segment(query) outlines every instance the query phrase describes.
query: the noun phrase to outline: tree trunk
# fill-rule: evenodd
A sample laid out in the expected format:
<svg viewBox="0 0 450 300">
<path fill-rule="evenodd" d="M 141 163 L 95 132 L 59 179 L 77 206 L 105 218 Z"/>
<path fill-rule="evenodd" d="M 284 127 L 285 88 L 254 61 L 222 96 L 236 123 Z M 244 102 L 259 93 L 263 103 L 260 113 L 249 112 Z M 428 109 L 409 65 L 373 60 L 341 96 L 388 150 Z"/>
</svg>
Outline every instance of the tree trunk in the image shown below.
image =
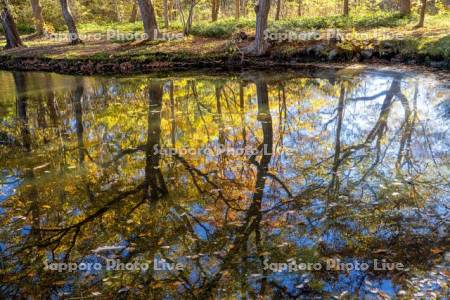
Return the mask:
<svg viewBox="0 0 450 300">
<path fill-rule="evenodd" d="M 144 26 L 144 31 L 147 36 L 148 41 L 149 40 L 153 40 L 157 39 L 158 35 L 158 28 L 156 20 L 155 12 L 152 4 L 151 1 L 147 0 L 138 0 L 139 7 Z"/>
<path fill-rule="evenodd" d="M 300 0 L 298 1 L 298 5 L 297 16 L 300 17 L 302 16 L 302 12 L 303 4 L 302 2 L 304 1 Z"/>
<path fill-rule="evenodd" d="M 400 14 L 403 15 L 409 15 L 411 12 L 411 0 L 400 0 Z"/>
<path fill-rule="evenodd" d="M 344 0 L 343 15 L 345 16 L 349 16 L 349 0 Z"/>
<path fill-rule="evenodd" d="M 193 20 L 194 10 L 196 4 L 195 0 L 191 0 L 190 3 L 188 18 L 187 19 L 185 23 L 184 21 L 184 30 L 183 30 L 185 35 L 189 35 L 191 30 Z M 182 9 L 180 5 L 179 9 L 182 16 L 183 21 L 184 19 L 182 12 Z"/>
<path fill-rule="evenodd" d="M 171 0 L 167 3 L 169 3 L 169 21 L 175 20 L 177 19 L 177 15 L 176 4 L 174 0 Z"/>
<path fill-rule="evenodd" d="M 212 8 L 211 16 L 212 22 L 213 22 L 217 21 L 218 17 L 220 4 L 219 0 L 212 0 L 212 4 L 211 2 Z"/>
<path fill-rule="evenodd" d="M 42 8 L 39 0 L 30 0 L 32 9 L 35 26 L 36 30 L 36 34 L 40 36 L 44 35 L 45 31 L 45 22 L 42 13 Z"/>
<path fill-rule="evenodd" d="M 188 35 L 189 35 L 192 27 L 192 25 L 194 14 L 194 1 L 191 2 L 193 3 L 190 8 L 189 13 L 185 30 L 185 34 Z"/>
<path fill-rule="evenodd" d="M 136 2 L 133 2 L 133 4 L 130 17 L 129 22 L 132 22 L 133 23 L 137 21 L 137 7 Z"/>
<path fill-rule="evenodd" d="M 156 81 L 152 81 L 149 86 L 149 102 L 148 125 L 147 137 L 146 154 L 145 177 L 144 181 L 146 192 L 146 198 L 150 200 L 157 200 L 167 195 L 168 191 L 160 166 L 160 162 L 161 156 L 159 151 L 155 151 L 155 149 L 160 150 L 161 148 L 161 115 L 163 92 L 163 86 L 162 82 Z"/>
<path fill-rule="evenodd" d="M 122 22 L 122 18 L 120 9 L 119 8 L 118 0 L 113 0 L 112 5 L 113 5 L 114 15 L 114 21 L 117 22 Z"/>
<path fill-rule="evenodd" d="M 436 5 L 436 0 L 429 0 L 428 5 L 427 3 L 427 8 L 428 12 L 432 15 L 436 15 L 439 11 Z"/>
<path fill-rule="evenodd" d="M 20 47 L 24 46 L 18 33 L 16 25 L 14 20 L 11 14 L 7 0 L 0 0 L 0 10 L 1 8 L 0 15 L 1 23 L 3 27 L 6 40 L 6 44 L 5 49 Z"/>
<path fill-rule="evenodd" d="M 75 22 L 69 7 L 67 0 L 60 0 L 60 2 L 62 10 L 63 17 L 68 28 L 69 34 L 69 40 L 70 44 L 74 45 L 77 44 L 82 43 L 82 41 L 79 36 L 78 33 Z"/>
<path fill-rule="evenodd" d="M 281 4 L 281 0 L 277 0 L 277 6 L 276 11 L 275 20 L 279 20 L 280 18 Z"/>
<path fill-rule="evenodd" d="M 256 33 L 254 41 L 245 52 L 249 54 L 260 56 L 266 53 L 268 45 L 265 39 L 265 32 L 267 28 L 268 22 L 268 17 L 270 9 L 270 0 L 259 0 L 259 3 L 255 6 L 256 18 Z"/>
<path fill-rule="evenodd" d="M 235 19 L 238 20 L 239 20 L 240 16 L 240 0 L 235 0 Z"/>
<path fill-rule="evenodd" d="M 241 13 L 243 17 L 247 17 L 247 0 L 242 0 L 241 11 L 242 9 Z"/>
<path fill-rule="evenodd" d="M 425 16 L 426 11 L 427 7 L 427 0 L 421 0 L 420 18 L 419 22 L 416 27 L 416 28 L 420 28 L 424 26 Z"/>
<path fill-rule="evenodd" d="M 176 6 L 176 0 L 172 0 L 168 3 L 170 3 L 170 9 L 169 20 L 176 20 L 178 18 Z"/>
<path fill-rule="evenodd" d="M 168 0 L 163 0 L 163 12 L 164 24 L 164 28 L 166 28 L 166 30 L 169 26 L 169 9 Z"/>
</svg>

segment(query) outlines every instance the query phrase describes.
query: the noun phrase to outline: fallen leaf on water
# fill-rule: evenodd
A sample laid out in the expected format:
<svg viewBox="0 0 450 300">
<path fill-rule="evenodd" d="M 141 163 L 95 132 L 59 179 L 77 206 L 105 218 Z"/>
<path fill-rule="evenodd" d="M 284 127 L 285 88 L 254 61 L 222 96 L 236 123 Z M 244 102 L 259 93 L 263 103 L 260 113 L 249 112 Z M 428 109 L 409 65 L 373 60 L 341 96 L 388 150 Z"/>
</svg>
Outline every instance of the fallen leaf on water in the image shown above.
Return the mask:
<svg viewBox="0 0 450 300">
<path fill-rule="evenodd" d="M 35 171 L 37 171 L 41 169 L 45 168 L 51 164 L 49 163 L 45 163 L 45 164 L 38 166 L 32 169 Z"/>
<path fill-rule="evenodd" d="M 387 249 L 377 249 L 373 251 L 374 254 L 385 253 L 390 251 Z"/>
<path fill-rule="evenodd" d="M 433 254 L 438 254 L 443 252 L 445 250 L 438 248 L 432 248 L 431 251 Z"/>
</svg>

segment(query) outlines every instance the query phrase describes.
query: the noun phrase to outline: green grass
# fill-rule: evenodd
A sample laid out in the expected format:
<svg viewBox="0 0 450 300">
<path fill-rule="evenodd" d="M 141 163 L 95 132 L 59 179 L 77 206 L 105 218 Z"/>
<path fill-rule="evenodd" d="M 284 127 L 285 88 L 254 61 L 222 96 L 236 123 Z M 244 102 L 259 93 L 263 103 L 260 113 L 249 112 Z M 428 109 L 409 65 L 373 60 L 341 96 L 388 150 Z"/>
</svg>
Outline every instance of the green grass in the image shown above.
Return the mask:
<svg viewBox="0 0 450 300">
<path fill-rule="evenodd" d="M 136 22 L 134 23 L 99 23 L 101 24 L 93 23 L 88 23 L 80 24 L 79 23 L 78 28 L 81 33 L 87 33 L 106 32 L 109 30 L 117 30 L 123 32 L 142 32 L 143 30 L 143 26 L 141 22 Z"/>
<path fill-rule="evenodd" d="M 391 44 L 402 56 L 407 57 L 413 57 L 417 55 L 425 59 L 438 60 L 443 60 L 450 61 L 450 36 L 445 36 L 438 39 L 432 38 L 408 38 L 403 40 L 393 41 L 387 41 L 387 43 Z"/>
<path fill-rule="evenodd" d="M 303 17 L 269 22 L 270 30 L 280 32 L 290 30 L 324 29 L 329 28 L 350 29 L 354 28 L 359 29 L 367 29 L 385 27 L 397 27 L 410 25 L 411 26 L 417 22 L 417 15 L 413 15 L 405 17 L 395 13 L 383 12 L 379 11 L 370 13 L 360 13 L 348 17 L 338 16 L 316 17 Z M 248 19 L 242 18 L 237 21 L 232 18 L 227 19 L 222 19 L 213 23 L 209 21 L 200 21 L 194 22 L 191 33 L 194 36 L 214 38 L 228 38 L 238 31 L 253 31 L 256 23 L 254 18 Z M 88 23 L 78 24 L 79 32 L 84 34 L 89 33 L 96 33 L 100 32 L 105 33 L 109 30 L 115 30 L 125 33 L 143 33 L 143 23 L 139 21 L 134 23 Z M 450 13 L 446 12 L 435 16 L 427 15 L 426 20 L 426 26 L 432 28 L 450 28 Z M 29 34 L 34 32 L 34 27 L 24 24 L 18 24 L 18 28 L 21 34 Z M 179 21 L 170 23 L 169 31 L 182 31 L 182 25 Z M 161 29 L 163 23 L 159 23 Z"/>
<path fill-rule="evenodd" d="M 34 27 L 27 24 L 16 24 L 17 28 L 20 34 L 31 34 L 35 32 L 35 31 Z M 4 33 L 3 27 L 1 25 L 0 27 L 0 34 L 3 35 Z"/>
<path fill-rule="evenodd" d="M 207 37 L 214 38 L 226 38 L 231 36 L 235 32 L 243 30 L 243 31 L 255 28 L 256 21 L 253 19 L 241 19 L 237 21 L 231 18 L 229 19 L 223 19 L 213 23 L 209 22 L 200 22 L 193 25 L 191 34 L 195 36 Z"/>
<path fill-rule="evenodd" d="M 341 16 L 321 17 L 306 17 L 287 20 L 276 21 L 271 24 L 273 27 L 277 27 L 283 29 L 321 29 L 334 28 L 347 29 L 352 28 L 365 29 L 381 27 L 393 27 L 404 26 L 416 18 L 413 16 L 407 16 L 405 17 L 398 14 L 383 12 L 379 12 L 375 13 L 345 17 Z"/>
<path fill-rule="evenodd" d="M 381 27 L 395 27 L 404 26 L 411 22 L 416 21 L 417 16 L 409 16 L 405 17 L 398 14 L 382 12 L 368 14 L 360 14 L 356 16 L 351 16 L 347 18 L 342 16 L 318 17 L 304 17 L 285 20 L 274 21 L 268 22 L 271 30 L 283 31 L 292 30 L 320 29 L 333 28 L 348 29 L 352 28 L 365 29 Z M 213 23 L 209 22 L 200 22 L 194 25 L 191 33 L 195 36 L 219 38 L 227 38 L 239 31 L 253 30 L 255 26 L 255 19 L 241 19 L 237 21 L 233 19 L 225 19 Z"/>
</svg>

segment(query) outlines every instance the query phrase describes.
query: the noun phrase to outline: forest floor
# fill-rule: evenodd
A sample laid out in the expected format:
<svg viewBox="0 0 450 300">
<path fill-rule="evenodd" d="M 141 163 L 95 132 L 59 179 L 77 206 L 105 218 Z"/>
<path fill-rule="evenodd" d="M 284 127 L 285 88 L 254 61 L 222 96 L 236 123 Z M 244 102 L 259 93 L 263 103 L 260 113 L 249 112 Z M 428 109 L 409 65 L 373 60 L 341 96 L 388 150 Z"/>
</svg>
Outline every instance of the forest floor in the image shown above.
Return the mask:
<svg viewBox="0 0 450 300">
<path fill-rule="evenodd" d="M 414 28 L 414 20 L 389 27 L 322 29 L 318 30 L 296 27 L 291 24 L 282 24 L 271 29 L 269 53 L 263 57 L 250 57 L 243 54 L 243 49 L 251 43 L 254 37 L 254 32 L 250 26 L 235 27 L 231 28 L 214 24 L 203 27 L 203 31 L 194 31 L 195 35 L 184 37 L 180 36 L 180 32 L 172 29 L 168 31 L 162 30 L 163 35 L 177 38 L 173 40 L 146 41 L 138 40 L 120 40 L 117 34 L 133 34 L 140 33 L 140 24 L 109 24 L 104 26 L 80 25 L 80 34 L 84 40 L 83 44 L 73 46 L 62 40 L 27 36 L 23 39 L 27 47 L 0 51 L 0 69 L 48 70 L 69 73 L 108 73 L 115 72 L 122 73 L 141 72 L 157 68 L 200 66 L 222 66 L 290 64 L 312 62 L 385 61 L 412 64 L 423 64 L 447 70 L 450 66 L 450 18 L 430 16 L 427 20 L 427 27 L 418 29 Z M 330 33 L 340 33 L 341 38 L 336 39 Z M 305 34 L 310 36 L 309 40 L 304 38 Z"/>
</svg>

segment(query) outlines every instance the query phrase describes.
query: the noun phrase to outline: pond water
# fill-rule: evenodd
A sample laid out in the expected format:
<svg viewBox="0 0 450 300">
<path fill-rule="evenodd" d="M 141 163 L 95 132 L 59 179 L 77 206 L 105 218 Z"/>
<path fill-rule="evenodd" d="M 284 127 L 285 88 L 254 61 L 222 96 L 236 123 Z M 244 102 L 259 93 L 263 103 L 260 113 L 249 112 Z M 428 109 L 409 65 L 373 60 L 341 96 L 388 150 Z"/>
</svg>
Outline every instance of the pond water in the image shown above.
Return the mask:
<svg viewBox="0 0 450 300">
<path fill-rule="evenodd" d="M 213 72 L 148 75 L 125 77 L 82 77 L 40 73 L 0 72 L 0 298 L 28 297 L 60 299 L 82 297 L 133 299 L 288 299 L 359 298 L 370 299 L 447 297 L 450 256 L 447 245 L 449 218 L 449 148 L 450 91 L 449 82 L 429 74 L 388 69 L 371 70 L 357 67 L 341 69 L 217 74 Z"/>
</svg>

